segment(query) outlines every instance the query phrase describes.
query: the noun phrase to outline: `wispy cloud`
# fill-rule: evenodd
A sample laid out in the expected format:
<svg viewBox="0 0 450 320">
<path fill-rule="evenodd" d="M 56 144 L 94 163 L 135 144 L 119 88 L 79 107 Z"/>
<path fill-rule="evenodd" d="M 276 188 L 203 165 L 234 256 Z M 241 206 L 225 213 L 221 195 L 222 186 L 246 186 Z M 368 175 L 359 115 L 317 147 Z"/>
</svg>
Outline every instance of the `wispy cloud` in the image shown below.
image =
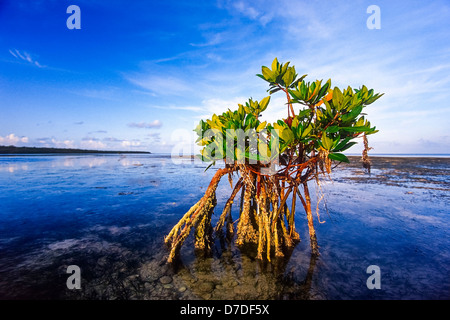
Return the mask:
<svg viewBox="0 0 450 320">
<path fill-rule="evenodd" d="M 159 120 L 155 120 L 152 122 L 138 122 L 140 123 L 133 122 L 128 124 L 129 127 L 136 128 L 142 128 L 151 129 L 158 128 L 162 127 L 162 122 Z"/>
<path fill-rule="evenodd" d="M 190 43 L 191 46 L 196 47 L 203 47 L 214 46 L 220 44 L 223 40 L 223 33 L 208 33 L 208 34 L 204 36 L 207 38 L 207 41 L 203 43 Z"/>
<path fill-rule="evenodd" d="M 109 149 L 116 149 L 120 147 L 126 147 L 124 148 L 135 147 L 141 147 L 143 146 L 142 142 L 138 139 L 120 139 L 113 137 L 107 137 L 101 140 L 106 144 Z"/>
<path fill-rule="evenodd" d="M 38 67 L 41 68 L 47 67 L 45 66 L 40 64 L 37 60 L 33 59 L 31 55 L 28 53 L 24 51 L 20 52 L 19 50 L 15 49 L 9 49 L 9 53 L 14 57 L 19 60 L 21 60 L 28 63 Z"/>
<path fill-rule="evenodd" d="M 273 19 L 273 10 L 264 10 L 271 4 L 264 1 L 238 1 L 226 0 L 219 3 L 219 7 L 225 8 L 240 15 L 252 20 L 257 21 L 264 26 Z M 278 2 L 274 3 L 278 5 Z"/>
<path fill-rule="evenodd" d="M 153 141 L 153 142 L 157 143 L 161 142 L 161 134 L 159 133 L 152 133 L 148 134 L 148 138 L 149 136 Z"/>
<path fill-rule="evenodd" d="M 153 106 L 151 107 L 161 109 L 168 110 L 166 109 L 175 110 L 179 110 L 196 112 L 200 112 L 204 110 L 204 108 L 200 106 Z"/>
<path fill-rule="evenodd" d="M 156 94 L 161 95 L 183 95 L 187 92 L 191 91 L 192 88 L 189 83 L 179 78 L 171 76 L 158 75 L 154 75 L 146 76 L 141 75 L 136 77 L 128 77 L 128 80 L 134 84 Z"/>
<path fill-rule="evenodd" d="M 119 98 L 117 98 L 117 93 L 120 89 L 116 87 L 106 87 L 104 88 L 99 88 L 95 89 L 89 88 L 80 89 L 75 91 L 71 90 L 72 93 L 85 97 L 89 98 L 105 100 L 111 101 L 115 101 Z"/>
</svg>

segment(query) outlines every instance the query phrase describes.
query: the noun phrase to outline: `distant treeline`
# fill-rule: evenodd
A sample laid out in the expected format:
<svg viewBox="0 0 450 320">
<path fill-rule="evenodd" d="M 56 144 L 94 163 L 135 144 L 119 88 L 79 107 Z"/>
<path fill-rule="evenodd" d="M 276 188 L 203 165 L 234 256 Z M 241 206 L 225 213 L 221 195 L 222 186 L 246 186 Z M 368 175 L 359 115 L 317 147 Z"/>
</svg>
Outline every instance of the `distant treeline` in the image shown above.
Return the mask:
<svg viewBox="0 0 450 320">
<path fill-rule="evenodd" d="M 0 154 L 37 154 L 60 153 L 91 153 L 114 154 L 149 154 L 152 152 L 140 151 L 113 151 L 91 150 L 80 149 L 62 148 L 57 148 L 27 147 L 5 146 L 0 146 Z"/>
</svg>

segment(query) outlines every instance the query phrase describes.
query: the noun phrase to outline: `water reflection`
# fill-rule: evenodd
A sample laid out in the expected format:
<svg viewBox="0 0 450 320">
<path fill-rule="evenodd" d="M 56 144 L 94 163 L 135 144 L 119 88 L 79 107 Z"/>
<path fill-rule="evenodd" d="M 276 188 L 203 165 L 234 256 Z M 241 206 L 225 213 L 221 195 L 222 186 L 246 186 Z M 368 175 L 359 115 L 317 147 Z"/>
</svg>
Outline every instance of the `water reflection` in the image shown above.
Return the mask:
<svg viewBox="0 0 450 320">
<path fill-rule="evenodd" d="M 148 158 L 136 159 L 136 157 L 123 155 L 93 155 L 69 156 L 65 155 L 51 156 L 38 155 L 40 156 L 0 156 L 0 172 L 7 172 L 14 173 L 14 172 L 31 170 L 41 168 L 48 168 L 49 163 L 51 168 L 72 168 L 76 167 L 85 168 L 91 168 L 109 165 L 113 165 L 117 163 L 124 167 L 136 167 L 143 166 L 145 162 L 149 160 Z M 167 162 L 167 159 L 162 159 L 160 163 L 161 166 L 165 166 Z"/>
<path fill-rule="evenodd" d="M 0 165 L 0 172 L 6 172 L 13 173 L 19 171 L 25 171 L 29 168 L 27 164 L 20 164 L 22 165 L 16 164 L 11 164 L 7 165 Z"/>
<path fill-rule="evenodd" d="M 93 168 L 94 167 L 101 166 L 111 161 L 111 158 L 98 156 L 29 156 L 25 157 L 17 156 L 0 156 L 0 172 L 8 172 L 12 173 L 20 171 L 35 170 L 42 168 L 62 168 L 85 167 Z"/>
<path fill-rule="evenodd" d="M 312 281 L 315 271 L 317 257 L 311 256 L 302 263 L 307 271 L 303 279 L 298 279 L 291 274 L 286 272 L 289 258 L 281 259 L 274 263 L 263 263 L 239 252 L 236 247 L 222 252 L 221 256 L 207 257 L 198 257 L 192 260 L 188 259 L 184 262 L 180 260 L 175 264 L 170 265 L 166 263 L 167 254 L 161 254 L 160 258 L 143 264 L 139 269 L 140 280 L 144 282 L 143 287 L 148 289 L 143 293 L 145 298 L 154 299 L 163 296 L 169 299 L 194 299 L 217 300 L 262 300 L 285 299 L 309 299 L 317 296 L 312 290 Z"/>
</svg>

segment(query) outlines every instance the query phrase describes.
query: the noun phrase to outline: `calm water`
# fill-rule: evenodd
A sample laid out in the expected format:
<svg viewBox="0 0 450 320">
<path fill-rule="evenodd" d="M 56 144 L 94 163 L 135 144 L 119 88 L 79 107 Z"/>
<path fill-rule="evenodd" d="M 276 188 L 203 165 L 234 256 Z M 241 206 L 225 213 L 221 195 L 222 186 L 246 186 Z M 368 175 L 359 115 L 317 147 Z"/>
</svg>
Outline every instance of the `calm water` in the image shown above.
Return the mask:
<svg viewBox="0 0 450 320">
<path fill-rule="evenodd" d="M 217 242 L 213 256 L 208 258 L 195 257 L 190 237 L 182 251 L 182 265 L 175 269 L 165 263 L 167 252 L 162 239 L 187 210 L 201 197 L 214 173 L 214 168 L 204 172 L 205 165 L 185 158 L 175 165 L 169 157 L 154 155 L 46 155 L 42 156 L 0 156 L 0 299 L 7 299 L 450 299 L 450 158 L 396 158 L 373 157 L 372 175 L 365 174 L 355 157 L 355 164 L 343 167 L 321 186 L 326 198 L 320 205 L 320 222 L 315 221 L 321 256 L 311 261 L 305 214 L 299 210 L 296 215 L 296 227 L 302 239 L 288 259 L 276 265 L 263 265 L 241 253 L 233 246 Z M 66 285 L 68 265 L 78 265 L 81 270 L 81 290 L 69 290 Z M 369 265 L 379 265 L 381 289 L 368 290 L 366 281 L 370 275 L 366 271 Z M 215 220 L 231 191 L 228 181 L 224 179 L 219 186 Z"/>
</svg>

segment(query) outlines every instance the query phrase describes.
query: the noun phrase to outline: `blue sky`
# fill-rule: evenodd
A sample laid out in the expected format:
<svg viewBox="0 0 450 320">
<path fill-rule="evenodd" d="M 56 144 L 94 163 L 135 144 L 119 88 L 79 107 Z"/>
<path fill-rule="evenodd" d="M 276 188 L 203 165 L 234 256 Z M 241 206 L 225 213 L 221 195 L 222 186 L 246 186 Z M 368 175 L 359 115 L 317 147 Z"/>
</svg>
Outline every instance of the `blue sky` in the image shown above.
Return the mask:
<svg viewBox="0 0 450 320">
<path fill-rule="evenodd" d="M 450 2 L 442 0 L 430 1 L 288 1 L 171 1 L 17 0 L 0 0 L 0 145 L 67 147 L 112 150 L 145 150 L 153 152 L 190 151 L 195 138 L 192 131 L 199 119 L 234 108 L 251 97 L 258 100 L 266 96 L 267 84 L 256 76 L 262 65 L 269 65 L 275 56 L 282 62 L 291 61 L 299 74 L 308 74 L 307 80 L 332 78 L 332 84 L 344 88 L 349 85 L 355 88 L 365 85 L 386 95 L 366 109 L 369 120 L 381 131 L 369 139 L 374 153 L 450 153 L 449 117 L 450 105 Z M 283 96 L 274 95 L 265 116 L 269 121 L 285 115 Z M 81 29 L 68 30 L 65 22 L 70 16 L 65 10 L 72 4 L 80 6 Z M 370 5 L 378 5 L 381 15 L 381 29 L 368 29 L 366 21 L 372 15 L 366 11 Z M 349 152 L 360 152 L 359 145 L 352 148 Z"/>
</svg>

